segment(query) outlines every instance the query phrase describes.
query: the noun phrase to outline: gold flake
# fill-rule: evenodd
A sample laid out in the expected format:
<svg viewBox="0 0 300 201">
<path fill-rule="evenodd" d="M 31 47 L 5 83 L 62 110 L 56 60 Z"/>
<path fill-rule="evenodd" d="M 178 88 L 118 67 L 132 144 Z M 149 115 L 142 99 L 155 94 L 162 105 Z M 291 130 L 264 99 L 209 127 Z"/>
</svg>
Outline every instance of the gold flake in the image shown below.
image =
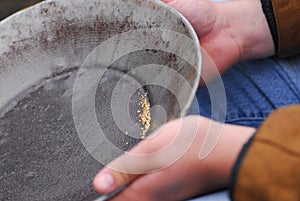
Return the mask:
<svg viewBox="0 0 300 201">
<path fill-rule="evenodd" d="M 149 130 L 151 121 L 150 108 L 150 104 L 147 99 L 146 96 L 142 95 L 141 96 L 139 100 L 140 101 L 139 104 L 142 107 L 139 115 L 139 123 L 140 121 L 143 127 L 141 128 L 142 130 L 141 136 L 144 137 L 148 130 Z"/>
</svg>

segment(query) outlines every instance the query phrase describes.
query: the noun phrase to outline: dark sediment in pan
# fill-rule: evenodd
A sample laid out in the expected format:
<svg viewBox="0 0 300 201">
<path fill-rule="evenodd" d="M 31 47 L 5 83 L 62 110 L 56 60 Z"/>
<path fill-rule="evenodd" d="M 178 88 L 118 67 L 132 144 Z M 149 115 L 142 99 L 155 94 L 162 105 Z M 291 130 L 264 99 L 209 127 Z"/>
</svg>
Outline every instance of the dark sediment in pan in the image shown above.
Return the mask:
<svg viewBox="0 0 300 201">
<path fill-rule="evenodd" d="M 87 200 L 92 200 L 99 196 L 93 189 L 92 184 L 93 177 L 103 166 L 88 153 L 82 144 L 76 131 L 72 115 L 72 91 L 77 72 L 72 71 L 44 81 L 37 87 L 22 98 L 16 101 L 6 113 L 1 115 L 0 122 L 0 200 L 40 200 L 62 200 L 66 201 Z M 111 106 L 111 96 L 113 88 L 123 75 L 122 72 L 109 70 L 103 76 L 103 81 L 98 86 L 95 99 L 96 107 L 96 115 L 99 123 L 109 141 L 119 148 L 125 151 L 129 149 L 140 140 L 135 137 L 140 135 L 135 132 L 134 137 L 124 134 L 114 122 L 110 108 Z M 137 125 L 141 126 L 136 111 L 141 109 L 138 103 L 140 95 L 147 93 L 142 88 L 131 95 L 129 103 L 130 115 L 131 121 Z M 128 77 L 123 84 L 134 82 L 133 78 Z"/>
</svg>

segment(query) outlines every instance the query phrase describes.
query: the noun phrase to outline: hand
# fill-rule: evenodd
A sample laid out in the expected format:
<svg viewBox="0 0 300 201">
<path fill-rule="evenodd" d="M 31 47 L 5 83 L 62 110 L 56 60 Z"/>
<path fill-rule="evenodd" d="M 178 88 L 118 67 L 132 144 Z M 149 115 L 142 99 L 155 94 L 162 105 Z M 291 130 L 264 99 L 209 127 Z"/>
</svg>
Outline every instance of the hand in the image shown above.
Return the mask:
<svg viewBox="0 0 300 201">
<path fill-rule="evenodd" d="M 211 69 L 214 64 L 221 74 L 234 64 L 240 61 L 251 59 L 268 57 L 275 54 L 275 50 L 270 30 L 268 26 L 267 21 L 262 9 L 260 0 L 246 0 L 223 2 L 212 2 L 208 0 L 162 0 L 176 9 L 185 16 L 194 28 L 199 38 L 203 52 L 203 70 L 202 75 L 206 82 L 211 80 L 216 75 Z"/>
<path fill-rule="evenodd" d="M 129 187 L 112 200 L 127 200 L 136 201 L 159 200 L 163 201 L 172 200 L 181 200 L 189 198 L 193 196 L 224 188 L 228 186 L 230 173 L 233 165 L 243 145 L 255 131 L 253 128 L 230 125 L 224 125 L 199 116 L 190 116 L 185 118 L 176 120 L 166 124 L 162 129 L 158 129 L 154 136 L 143 141 L 130 152 L 136 154 L 144 154 L 155 153 L 159 150 L 165 150 L 165 154 L 159 154 L 142 162 L 130 160 L 126 154 L 113 161 L 109 166 L 113 168 L 105 168 L 95 177 L 94 184 L 96 190 L 100 193 L 107 193 L 112 191 L 118 187 L 130 183 Z M 199 160 L 199 153 L 203 142 L 207 133 L 212 126 L 216 126 L 221 129 L 222 134 L 215 148 L 205 160 Z M 178 149 L 185 146 L 187 138 L 194 139 L 183 156 L 174 161 L 169 166 L 164 162 L 171 158 L 178 153 Z M 142 174 L 143 170 L 150 173 Z M 107 180 L 103 179 L 103 175 Z M 160 166 L 165 168 L 160 169 Z M 117 171 L 112 169 L 122 170 Z M 169 148 L 161 149 L 167 147 Z"/>
</svg>

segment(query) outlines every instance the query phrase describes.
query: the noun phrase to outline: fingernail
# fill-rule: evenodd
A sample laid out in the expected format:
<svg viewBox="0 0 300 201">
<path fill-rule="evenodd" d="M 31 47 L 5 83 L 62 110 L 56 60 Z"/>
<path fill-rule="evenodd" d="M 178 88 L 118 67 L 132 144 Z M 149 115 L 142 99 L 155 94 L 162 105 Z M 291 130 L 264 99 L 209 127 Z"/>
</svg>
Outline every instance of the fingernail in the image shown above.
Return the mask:
<svg viewBox="0 0 300 201">
<path fill-rule="evenodd" d="M 114 179 L 112 175 L 108 173 L 103 173 L 105 174 L 101 175 L 97 182 L 98 183 L 98 187 L 104 191 L 109 190 L 114 186 Z"/>
</svg>

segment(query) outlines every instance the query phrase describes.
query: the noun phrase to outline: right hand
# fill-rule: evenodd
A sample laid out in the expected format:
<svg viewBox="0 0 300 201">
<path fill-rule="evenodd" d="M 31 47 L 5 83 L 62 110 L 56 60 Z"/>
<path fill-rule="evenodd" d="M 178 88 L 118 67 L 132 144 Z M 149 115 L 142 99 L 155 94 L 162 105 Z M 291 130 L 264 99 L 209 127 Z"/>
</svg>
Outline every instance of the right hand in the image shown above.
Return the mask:
<svg viewBox="0 0 300 201">
<path fill-rule="evenodd" d="M 194 28 L 199 38 L 202 49 L 203 63 L 204 61 L 202 76 L 206 76 L 205 80 L 211 80 L 215 76 L 210 69 L 211 65 L 215 65 L 220 73 L 224 72 L 230 67 L 236 63 L 244 60 L 268 57 L 275 54 L 275 49 L 271 33 L 269 29 L 267 21 L 262 9 L 260 0 L 246 0 L 223 2 L 212 2 L 208 0 L 161 0 L 176 9 L 187 18 Z"/>
<path fill-rule="evenodd" d="M 113 201 L 122 201 L 126 200 L 135 201 L 164 201 L 185 200 L 191 197 L 204 194 L 228 187 L 232 168 L 243 146 L 255 132 L 255 128 L 218 123 L 204 117 L 198 116 L 189 116 L 181 119 L 177 119 L 167 123 L 159 129 L 150 137 L 141 142 L 129 152 L 131 155 L 125 154 L 116 159 L 98 173 L 94 180 L 95 189 L 100 193 L 108 193 L 123 185 L 130 184 L 126 189 L 113 199 Z M 216 132 L 220 132 L 220 138 L 209 138 L 211 143 L 218 142 L 206 158 L 200 159 L 199 154 L 208 135 L 214 135 Z M 137 157 L 131 158 L 134 154 L 145 157 Z"/>
</svg>

